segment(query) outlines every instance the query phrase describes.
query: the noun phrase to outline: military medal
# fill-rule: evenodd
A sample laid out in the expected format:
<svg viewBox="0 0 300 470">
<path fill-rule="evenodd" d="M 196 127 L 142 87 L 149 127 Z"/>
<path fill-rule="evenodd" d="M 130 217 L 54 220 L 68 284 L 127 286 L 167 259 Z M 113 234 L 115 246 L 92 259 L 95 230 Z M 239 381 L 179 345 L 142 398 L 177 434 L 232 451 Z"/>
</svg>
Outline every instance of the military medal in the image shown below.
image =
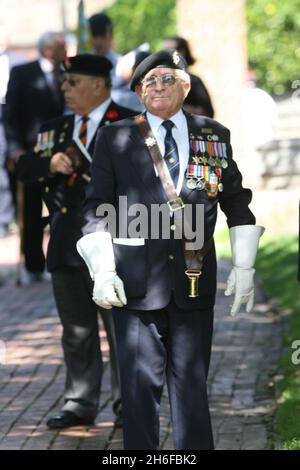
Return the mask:
<svg viewBox="0 0 300 470">
<path fill-rule="evenodd" d="M 209 179 L 209 189 L 208 193 L 212 193 L 209 195 L 216 195 L 218 190 L 218 178 L 216 174 L 215 173 L 211 173 Z"/>
<path fill-rule="evenodd" d="M 228 163 L 224 157 L 222 160 L 222 168 L 225 169 L 228 167 Z"/>
<path fill-rule="evenodd" d="M 197 180 L 193 178 L 188 178 L 186 184 L 187 188 L 191 190 L 196 189 L 197 185 Z"/>
<path fill-rule="evenodd" d="M 59 143 L 63 143 L 65 138 L 65 134 L 66 136 L 65 132 L 62 132 L 59 137 Z"/>
<path fill-rule="evenodd" d="M 215 160 L 211 155 L 208 161 L 210 166 L 215 166 Z"/>
<path fill-rule="evenodd" d="M 50 132 L 49 130 L 48 143 L 48 147 L 53 148 L 54 146 L 54 140 L 55 132 L 56 131 L 52 130 Z"/>
<path fill-rule="evenodd" d="M 196 185 L 196 189 L 199 190 L 199 191 L 204 189 L 205 187 L 205 182 L 204 178 L 199 178 L 199 180 L 198 180 Z"/>
</svg>

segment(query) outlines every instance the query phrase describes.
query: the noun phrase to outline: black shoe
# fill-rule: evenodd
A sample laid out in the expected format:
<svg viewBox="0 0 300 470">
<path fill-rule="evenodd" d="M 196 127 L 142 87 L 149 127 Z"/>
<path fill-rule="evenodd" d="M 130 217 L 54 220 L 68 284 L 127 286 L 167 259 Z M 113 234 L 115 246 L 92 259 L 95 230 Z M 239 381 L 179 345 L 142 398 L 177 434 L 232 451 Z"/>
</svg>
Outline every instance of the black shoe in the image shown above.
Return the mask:
<svg viewBox="0 0 300 470">
<path fill-rule="evenodd" d="M 81 425 L 90 425 L 94 424 L 94 420 L 90 420 L 80 417 L 74 413 L 66 410 L 67 411 L 61 411 L 56 415 L 50 418 L 47 422 L 47 426 L 51 429 L 60 429 Z"/>
</svg>

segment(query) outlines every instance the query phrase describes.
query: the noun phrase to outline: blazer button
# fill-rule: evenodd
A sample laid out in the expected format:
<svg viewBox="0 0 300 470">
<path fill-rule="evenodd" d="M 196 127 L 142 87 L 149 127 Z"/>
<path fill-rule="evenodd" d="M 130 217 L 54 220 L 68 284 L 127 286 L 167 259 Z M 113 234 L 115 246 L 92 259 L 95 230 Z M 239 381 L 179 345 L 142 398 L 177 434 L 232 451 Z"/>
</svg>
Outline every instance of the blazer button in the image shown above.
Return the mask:
<svg viewBox="0 0 300 470">
<path fill-rule="evenodd" d="M 45 189 L 44 189 L 47 194 L 49 191 L 49 187 L 47 187 L 49 186 L 45 187 Z"/>
<path fill-rule="evenodd" d="M 66 214 L 68 211 L 69 210 L 65 207 L 62 207 L 60 211 L 61 213 Z"/>
<path fill-rule="evenodd" d="M 169 259 L 170 261 L 175 259 L 175 256 L 173 255 L 169 255 Z"/>
</svg>

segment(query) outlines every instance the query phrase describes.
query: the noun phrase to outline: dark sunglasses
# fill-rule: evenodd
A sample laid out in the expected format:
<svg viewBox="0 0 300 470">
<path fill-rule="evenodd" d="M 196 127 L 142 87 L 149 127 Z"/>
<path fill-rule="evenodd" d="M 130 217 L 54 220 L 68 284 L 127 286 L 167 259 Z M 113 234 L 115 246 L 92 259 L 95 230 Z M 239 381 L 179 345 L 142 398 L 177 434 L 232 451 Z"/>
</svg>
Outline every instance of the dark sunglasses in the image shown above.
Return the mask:
<svg viewBox="0 0 300 470">
<path fill-rule="evenodd" d="M 81 80 L 70 78 L 68 78 L 64 77 L 61 82 L 62 84 L 66 83 L 72 87 L 75 87 L 79 82 L 80 84 Z"/>
</svg>

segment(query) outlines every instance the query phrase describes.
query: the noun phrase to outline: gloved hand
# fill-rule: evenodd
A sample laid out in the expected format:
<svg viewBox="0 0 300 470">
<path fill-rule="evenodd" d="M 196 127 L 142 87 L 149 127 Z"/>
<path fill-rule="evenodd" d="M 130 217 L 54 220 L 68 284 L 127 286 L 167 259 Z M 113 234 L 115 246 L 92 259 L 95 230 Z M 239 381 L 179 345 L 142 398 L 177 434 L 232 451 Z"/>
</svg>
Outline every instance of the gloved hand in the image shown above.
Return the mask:
<svg viewBox="0 0 300 470">
<path fill-rule="evenodd" d="M 246 303 L 246 309 L 247 313 L 252 311 L 254 303 L 254 279 L 255 269 L 253 268 L 255 261 L 260 237 L 264 231 L 264 227 L 252 225 L 245 225 L 243 226 L 235 226 L 230 229 L 230 238 L 233 264 L 233 268 L 228 278 L 225 293 L 226 297 L 232 294 L 235 294 L 234 301 L 230 313 L 233 317 L 239 312 L 242 304 Z"/>
<path fill-rule="evenodd" d="M 117 277 L 111 236 L 109 232 L 95 232 L 82 237 L 77 243 L 77 250 L 84 260 L 89 270 L 91 277 L 94 281 L 93 298 L 94 302 L 99 306 L 106 309 L 110 309 L 114 306 L 121 307 L 127 303 L 126 297 L 122 280 L 118 276 Z"/>
<path fill-rule="evenodd" d="M 110 309 L 114 306 L 119 307 L 126 305 L 127 301 L 122 280 L 119 278 L 115 272 L 100 272 L 95 274 L 94 278 L 93 301 L 99 306 L 106 309 Z"/>
<path fill-rule="evenodd" d="M 235 294 L 234 301 L 230 313 L 234 317 L 240 310 L 242 304 L 246 303 L 246 312 L 248 313 L 252 311 L 254 303 L 254 277 L 255 269 L 245 269 L 237 267 L 234 267 L 231 272 L 229 276 L 227 281 L 227 285 L 226 289 L 224 293 L 227 296 Z"/>
</svg>

